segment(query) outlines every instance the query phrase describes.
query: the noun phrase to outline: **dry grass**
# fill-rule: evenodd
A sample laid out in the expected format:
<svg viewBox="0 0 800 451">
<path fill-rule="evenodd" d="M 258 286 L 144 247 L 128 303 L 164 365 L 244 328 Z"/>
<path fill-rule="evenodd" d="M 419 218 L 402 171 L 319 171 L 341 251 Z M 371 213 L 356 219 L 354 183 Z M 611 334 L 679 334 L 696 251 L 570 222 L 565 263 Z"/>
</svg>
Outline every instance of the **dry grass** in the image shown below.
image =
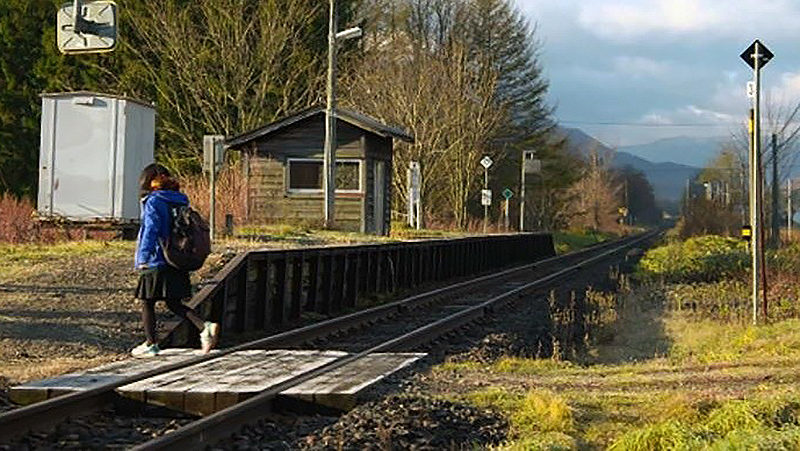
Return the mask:
<svg viewBox="0 0 800 451">
<path fill-rule="evenodd" d="M 466 362 L 438 367 L 430 375 L 431 387 L 445 391 L 441 394 L 467 400 L 483 407 L 491 407 L 507 415 L 512 425 L 524 418 L 531 428 L 515 426 L 512 441 L 497 449 L 593 449 L 638 450 L 679 449 L 797 449 L 800 426 L 800 322 L 789 320 L 759 327 L 693 320 L 690 316 L 668 313 L 658 304 L 663 295 L 637 291 L 625 300 L 613 326 L 614 339 L 596 345 L 583 362 L 505 358 L 491 365 Z M 522 400 L 533 397 L 540 399 L 526 404 Z"/>
<path fill-rule="evenodd" d="M 27 198 L 18 198 L 8 193 L 5 193 L 0 196 L 0 242 L 19 243 L 23 243 L 38 240 L 39 236 L 38 230 L 34 221 L 35 208 Z"/>
<path fill-rule="evenodd" d="M 237 163 L 220 171 L 215 182 L 216 189 L 215 206 L 215 230 L 220 233 L 224 231 L 226 215 L 232 215 L 234 220 L 234 227 L 243 226 L 246 215 L 247 182 L 242 173 L 241 163 Z M 208 174 L 195 174 L 181 177 L 182 190 L 190 199 L 192 206 L 200 212 L 204 217 L 208 218 L 210 210 L 210 180 Z"/>
</svg>

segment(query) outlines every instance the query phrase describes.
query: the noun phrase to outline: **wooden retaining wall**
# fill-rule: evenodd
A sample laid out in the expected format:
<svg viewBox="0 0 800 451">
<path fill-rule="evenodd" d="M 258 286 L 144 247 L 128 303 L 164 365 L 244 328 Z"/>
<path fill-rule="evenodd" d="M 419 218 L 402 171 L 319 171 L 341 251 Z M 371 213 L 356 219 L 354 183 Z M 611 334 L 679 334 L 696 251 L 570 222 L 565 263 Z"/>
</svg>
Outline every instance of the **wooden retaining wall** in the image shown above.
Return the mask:
<svg viewBox="0 0 800 451">
<path fill-rule="evenodd" d="M 188 304 L 221 324 L 223 334 L 248 332 L 275 328 L 299 321 L 304 314 L 335 316 L 341 312 L 355 310 L 361 300 L 381 295 L 392 295 L 429 282 L 438 282 L 495 271 L 510 266 L 526 264 L 556 255 L 551 234 L 513 234 L 442 240 L 433 240 L 384 244 L 305 248 L 286 250 L 251 251 L 237 255 L 213 279 L 194 295 Z M 187 324 L 181 324 L 171 330 L 161 344 L 168 346 L 197 345 L 197 333 Z"/>
</svg>

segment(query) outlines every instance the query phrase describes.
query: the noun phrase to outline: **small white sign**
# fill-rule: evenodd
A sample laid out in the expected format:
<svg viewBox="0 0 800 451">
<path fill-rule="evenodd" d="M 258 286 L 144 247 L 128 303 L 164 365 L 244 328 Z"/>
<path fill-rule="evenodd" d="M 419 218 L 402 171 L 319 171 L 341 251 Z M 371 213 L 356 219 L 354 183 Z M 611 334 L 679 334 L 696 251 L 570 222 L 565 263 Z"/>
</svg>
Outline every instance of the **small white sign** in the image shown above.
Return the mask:
<svg viewBox="0 0 800 451">
<path fill-rule="evenodd" d="M 485 169 L 488 169 L 493 163 L 492 159 L 488 156 L 484 156 L 481 160 L 480 163 Z"/>
<path fill-rule="evenodd" d="M 65 3 L 59 10 L 57 14 L 57 24 L 56 34 L 57 46 L 60 52 L 66 54 L 72 54 L 102 52 L 112 51 L 116 47 L 117 35 L 117 6 L 115 2 L 110 0 L 83 1 L 79 6 L 81 10 L 75 11 L 73 2 Z M 79 28 L 75 29 L 77 24 Z"/>
<path fill-rule="evenodd" d="M 749 81 L 748 80 L 746 90 L 747 88 L 747 94 L 748 98 L 755 98 L 756 86 L 754 81 Z"/>
<path fill-rule="evenodd" d="M 484 206 L 490 206 L 492 202 L 492 191 L 489 189 L 483 189 L 481 192 L 481 204 Z"/>
</svg>

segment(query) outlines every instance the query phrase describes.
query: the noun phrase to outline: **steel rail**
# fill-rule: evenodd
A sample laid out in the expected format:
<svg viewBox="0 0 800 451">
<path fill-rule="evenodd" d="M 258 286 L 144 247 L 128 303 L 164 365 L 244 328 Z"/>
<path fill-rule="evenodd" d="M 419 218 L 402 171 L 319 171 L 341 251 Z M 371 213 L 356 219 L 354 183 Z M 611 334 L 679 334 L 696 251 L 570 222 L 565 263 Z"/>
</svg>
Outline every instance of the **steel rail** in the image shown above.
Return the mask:
<svg viewBox="0 0 800 451">
<path fill-rule="evenodd" d="M 7 441 L 32 430 L 39 430 L 48 428 L 69 416 L 78 416 L 110 406 L 119 396 L 113 391 L 119 387 L 162 374 L 209 361 L 239 351 L 297 344 L 341 330 L 353 328 L 391 315 L 398 311 L 432 302 L 437 296 L 477 285 L 515 273 L 528 270 L 557 261 L 578 257 L 621 242 L 626 242 L 631 238 L 626 238 L 618 241 L 600 243 L 575 252 L 527 264 L 460 282 L 361 311 L 341 316 L 253 341 L 205 355 L 195 357 L 104 384 L 88 390 L 66 394 L 0 414 L 0 441 Z"/>
<path fill-rule="evenodd" d="M 615 247 L 596 256 L 516 288 L 442 319 L 360 352 L 339 358 L 322 366 L 295 376 L 260 393 L 249 399 L 200 419 L 175 431 L 132 448 L 132 451 L 177 450 L 192 450 L 204 445 L 209 445 L 230 435 L 233 431 L 246 424 L 250 424 L 268 415 L 275 397 L 282 392 L 307 381 L 375 353 L 409 348 L 430 341 L 443 334 L 461 327 L 491 312 L 502 303 L 507 302 L 513 297 L 533 289 L 539 289 L 544 285 L 587 267 L 621 250 L 626 249 L 639 242 L 654 236 L 658 232 L 652 232 Z"/>
</svg>

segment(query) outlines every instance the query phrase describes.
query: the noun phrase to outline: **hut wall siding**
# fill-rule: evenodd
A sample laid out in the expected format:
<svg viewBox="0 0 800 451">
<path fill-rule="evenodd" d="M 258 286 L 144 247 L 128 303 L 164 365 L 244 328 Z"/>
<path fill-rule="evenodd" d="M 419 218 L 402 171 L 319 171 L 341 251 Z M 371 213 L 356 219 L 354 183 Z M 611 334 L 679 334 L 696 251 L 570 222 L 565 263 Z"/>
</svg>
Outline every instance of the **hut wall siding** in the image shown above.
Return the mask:
<svg viewBox="0 0 800 451">
<path fill-rule="evenodd" d="M 373 187 L 374 186 L 375 163 L 376 159 L 367 157 L 365 167 L 365 186 L 370 188 L 365 192 L 364 201 L 364 213 L 365 233 L 375 233 L 375 195 Z"/>
<path fill-rule="evenodd" d="M 247 153 L 247 216 L 250 223 L 299 223 L 322 224 L 324 196 L 320 193 L 288 193 L 288 158 L 323 158 L 324 134 L 324 115 L 318 115 L 257 139 L 240 149 Z M 337 158 L 357 159 L 361 161 L 360 181 L 362 189 L 360 193 L 338 193 L 335 200 L 335 221 L 339 229 L 376 234 L 375 183 L 376 162 L 384 162 L 384 217 L 385 231 L 389 232 L 391 217 L 392 185 L 392 138 L 380 136 L 339 120 L 337 131 Z"/>
</svg>

